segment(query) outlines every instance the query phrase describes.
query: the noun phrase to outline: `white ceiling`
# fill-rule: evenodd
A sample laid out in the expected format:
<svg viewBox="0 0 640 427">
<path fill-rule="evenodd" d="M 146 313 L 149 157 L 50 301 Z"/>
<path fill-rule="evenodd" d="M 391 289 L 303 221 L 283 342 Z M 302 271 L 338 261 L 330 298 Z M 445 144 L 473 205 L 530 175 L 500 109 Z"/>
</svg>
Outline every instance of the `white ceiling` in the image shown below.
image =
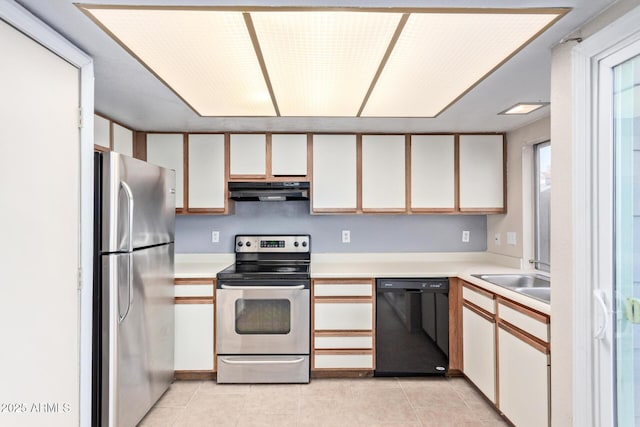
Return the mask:
<svg viewBox="0 0 640 427">
<path fill-rule="evenodd" d="M 393 1 L 370 0 L 332 1 L 254 1 L 250 3 L 233 1 L 101 0 L 90 0 L 83 3 L 153 5 L 263 6 L 362 7 L 479 7 L 506 8 L 571 7 L 572 11 L 436 118 L 370 118 L 330 117 L 200 117 L 169 89 L 92 22 L 69 0 L 16 0 L 22 5 L 62 34 L 94 58 L 96 86 L 95 106 L 97 111 L 134 129 L 161 131 L 303 131 L 424 132 L 456 131 L 460 132 L 505 131 L 519 127 L 549 114 L 549 106 L 525 116 L 506 116 L 496 114 L 519 102 L 549 101 L 551 47 L 615 1 L 610 0 L 521 0 L 515 6 L 513 0 L 484 0 L 481 5 L 477 0 L 423 1 L 415 0 Z"/>
</svg>

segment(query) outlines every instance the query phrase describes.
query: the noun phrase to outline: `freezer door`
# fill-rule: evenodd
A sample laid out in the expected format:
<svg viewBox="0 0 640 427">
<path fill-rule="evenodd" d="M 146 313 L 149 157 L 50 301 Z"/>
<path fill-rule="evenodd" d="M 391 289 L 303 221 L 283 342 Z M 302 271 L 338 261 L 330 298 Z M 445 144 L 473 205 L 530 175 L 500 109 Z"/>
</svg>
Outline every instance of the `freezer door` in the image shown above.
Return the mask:
<svg viewBox="0 0 640 427">
<path fill-rule="evenodd" d="M 163 168 L 114 152 L 101 154 L 102 169 L 101 174 L 101 194 L 102 252 L 128 252 L 134 249 L 174 241 L 175 215 L 175 171 Z"/>
<path fill-rule="evenodd" d="M 173 244 L 167 244 L 129 253 L 103 256 L 103 324 L 105 328 L 102 335 L 105 341 L 103 345 L 102 402 L 102 425 L 122 427 L 135 426 L 170 385 L 174 376 L 174 333 Z"/>
</svg>

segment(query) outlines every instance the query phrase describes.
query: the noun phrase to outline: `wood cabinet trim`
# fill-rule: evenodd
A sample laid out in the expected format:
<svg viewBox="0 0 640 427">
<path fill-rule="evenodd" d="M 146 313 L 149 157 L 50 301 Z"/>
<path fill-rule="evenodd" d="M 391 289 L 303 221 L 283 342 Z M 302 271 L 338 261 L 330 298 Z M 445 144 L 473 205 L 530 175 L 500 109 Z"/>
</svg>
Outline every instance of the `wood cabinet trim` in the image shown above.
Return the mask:
<svg viewBox="0 0 640 427">
<path fill-rule="evenodd" d="M 216 369 L 212 370 L 174 370 L 174 378 L 177 380 L 216 380 Z"/>
<path fill-rule="evenodd" d="M 175 285 L 215 285 L 216 278 L 187 278 L 177 277 L 173 279 Z"/>
<path fill-rule="evenodd" d="M 411 153 L 411 134 L 406 134 L 405 137 L 405 210 L 404 208 L 405 213 L 412 213 L 411 204 L 412 199 L 411 195 L 412 187 L 411 170 L 412 172 L 411 163 L 412 158 Z"/>
<path fill-rule="evenodd" d="M 351 278 L 349 279 L 313 279 L 313 284 L 326 285 L 335 285 L 354 284 L 369 285 L 373 286 L 374 282 L 374 279 L 361 279 Z"/>
<path fill-rule="evenodd" d="M 267 180 L 271 180 L 274 178 L 272 174 L 272 133 L 266 133 L 265 138 L 265 173 Z"/>
<path fill-rule="evenodd" d="M 315 349 L 315 355 L 373 355 L 373 349 Z M 335 367 L 330 369 L 336 369 Z M 348 369 L 353 369 L 352 367 Z"/>
<path fill-rule="evenodd" d="M 550 352 L 550 345 L 541 341 L 541 340 L 514 326 L 499 319 L 498 320 L 498 326 L 505 331 L 544 354 L 549 356 Z"/>
<path fill-rule="evenodd" d="M 465 281 L 463 281 L 463 287 L 465 287 L 471 290 L 489 298 L 495 301 L 496 297 L 497 296 L 493 293 L 482 288 Z"/>
<path fill-rule="evenodd" d="M 462 297 L 461 280 L 456 277 L 449 278 L 450 283 L 449 292 L 449 370 L 463 370 L 463 344 L 462 321 Z"/>
<path fill-rule="evenodd" d="M 215 298 L 212 296 L 208 297 L 200 296 L 184 296 L 180 297 L 174 297 L 174 304 L 200 304 L 205 305 L 214 304 Z"/>
<path fill-rule="evenodd" d="M 460 156 L 460 149 L 459 136 L 457 133 L 454 137 L 454 212 L 460 212 L 460 168 L 459 164 Z"/>
<path fill-rule="evenodd" d="M 183 206 L 184 204 L 183 212 L 188 212 L 189 208 L 189 160 L 188 162 L 189 154 L 189 147 L 188 134 L 184 132 L 183 137 L 183 200 Z"/>
<path fill-rule="evenodd" d="M 489 313 L 476 305 L 466 300 L 465 299 L 462 306 L 467 308 L 476 314 L 493 323 L 497 323 L 494 315 L 490 313 Z"/>
<path fill-rule="evenodd" d="M 373 300 L 373 296 L 344 296 L 340 297 L 332 296 L 314 296 L 314 303 L 365 303 L 372 304 Z"/>
<path fill-rule="evenodd" d="M 363 182 L 362 177 L 362 134 L 358 133 L 356 136 L 356 211 L 360 213 L 363 212 L 362 205 L 362 186 Z"/>
<path fill-rule="evenodd" d="M 500 296 L 497 296 L 498 306 L 498 311 L 497 316 L 499 317 L 499 305 L 502 304 L 518 312 L 542 323 L 550 324 L 550 316 L 546 315 L 528 307 L 513 301 L 504 298 Z"/>
<path fill-rule="evenodd" d="M 314 330 L 314 337 L 372 337 L 373 333 L 373 330 Z"/>
</svg>

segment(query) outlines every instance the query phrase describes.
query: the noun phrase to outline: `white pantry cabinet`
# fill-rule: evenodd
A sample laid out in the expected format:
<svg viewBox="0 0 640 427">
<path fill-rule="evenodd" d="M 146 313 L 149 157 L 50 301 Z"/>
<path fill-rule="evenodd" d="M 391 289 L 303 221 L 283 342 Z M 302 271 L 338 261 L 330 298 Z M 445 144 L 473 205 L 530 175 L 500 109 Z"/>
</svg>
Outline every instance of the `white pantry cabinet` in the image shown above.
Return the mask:
<svg viewBox="0 0 640 427">
<path fill-rule="evenodd" d="M 239 178 L 244 177 L 255 177 L 266 178 L 266 134 L 230 134 L 230 176 Z"/>
<path fill-rule="evenodd" d="M 273 134 L 271 137 L 271 176 L 307 176 L 307 134 Z"/>
<path fill-rule="evenodd" d="M 214 279 L 176 279 L 175 292 L 175 340 L 174 367 L 177 378 L 211 378 L 215 368 L 214 340 L 215 334 L 215 328 Z"/>
<path fill-rule="evenodd" d="M 224 134 L 189 134 L 188 139 L 188 210 L 195 213 L 200 212 L 205 213 L 213 210 L 224 211 L 226 203 L 225 164 L 225 139 Z"/>
<path fill-rule="evenodd" d="M 428 212 L 452 212 L 455 208 L 455 185 L 456 181 L 455 152 L 455 135 L 411 135 L 411 199 L 410 207 L 412 211 L 417 212 L 423 211 Z"/>
<path fill-rule="evenodd" d="M 112 134 L 113 142 L 113 151 L 132 157 L 133 155 L 133 131 L 120 125 L 114 122 L 112 125 L 113 136 Z"/>
<path fill-rule="evenodd" d="M 362 135 L 362 211 L 381 211 L 406 212 L 406 171 L 405 158 L 406 148 L 404 135 Z"/>
<path fill-rule="evenodd" d="M 461 212 L 502 212 L 504 208 L 504 178 L 505 174 L 504 165 L 504 135 L 459 135 L 459 207 Z"/>
<path fill-rule="evenodd" d="M 180 209 L 184 208 L 184 169 L 183 165 L 184 153 L 184 135 L 180 133 L 163 134 L 157 133 L 149 133 L 147 136 L 147 156 L 146 160 L 150 163 L 167 168 L 175 170 L 176 176 L 176 209 Z"/>
<path fill-rule="evenodd" d="M 357 150 L 356 135 L 313 135 L 313 169 L 312 208 L 314 212 L 355 212 L 358 206 L 357 175 Z"/>
</svg>

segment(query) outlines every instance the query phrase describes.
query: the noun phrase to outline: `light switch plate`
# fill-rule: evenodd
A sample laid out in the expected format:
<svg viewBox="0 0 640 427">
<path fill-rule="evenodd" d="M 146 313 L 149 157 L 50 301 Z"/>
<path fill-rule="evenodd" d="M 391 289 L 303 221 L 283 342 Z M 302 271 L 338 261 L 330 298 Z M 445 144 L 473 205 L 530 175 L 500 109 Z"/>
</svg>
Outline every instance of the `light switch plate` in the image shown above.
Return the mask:
<svg viewBox="0 0 640 427">
<path fill-rule="evenodd" d="M 517 236 L 516 232 L 507 232 L 507 244 L 510 245 L 516 245 L 517 243 Z"/>
</svg>

